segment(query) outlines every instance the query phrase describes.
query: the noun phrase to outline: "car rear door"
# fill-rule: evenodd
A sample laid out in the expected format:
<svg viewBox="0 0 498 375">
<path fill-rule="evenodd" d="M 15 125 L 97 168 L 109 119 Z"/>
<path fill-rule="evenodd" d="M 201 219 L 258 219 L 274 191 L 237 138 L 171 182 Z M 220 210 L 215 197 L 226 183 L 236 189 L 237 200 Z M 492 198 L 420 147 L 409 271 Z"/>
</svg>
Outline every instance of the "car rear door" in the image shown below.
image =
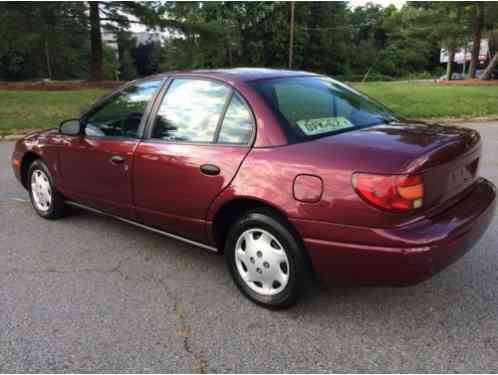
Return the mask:
<svg viewBox="0 0 498 375">
<path fill-rule="evenodd" d="M 207 240 L 205 220 L 209 205 L 220 192 L 230 183 L 248 152 L 254 136 L 255 122 L 251 111 L 244 99 L 229 86 L 221 82 L 207 79 L 183 77 L 171 80 L 161 99 L 156 101 L 155 115 L 151 119 L 147 138 L 140 142 L 135 153 L 134 176 L 134 191 L 135 203 L 139 219 L 146 224 L 180 236 L 203 242 Z"/>
<path fill-rule="evenodd" d="M 61 174 L 61 190 L 68 198 L 103 210 L 116 215 L 133 218 L 135 213 L 133 205 L 131 172 L 133 168 L 133 154 L 139 142 L 141 127 L 144 123 L 143 115 L 148 104 L 155 95 L 164 81 L 160 79 L 137 82 L 127 87 L 109 98 L 92 110 L 81 120 L 82 126 L 82 134 L 78 136 L 64 136 L 63 146 L 59 150 L 59 166 Z"/>
</svg>

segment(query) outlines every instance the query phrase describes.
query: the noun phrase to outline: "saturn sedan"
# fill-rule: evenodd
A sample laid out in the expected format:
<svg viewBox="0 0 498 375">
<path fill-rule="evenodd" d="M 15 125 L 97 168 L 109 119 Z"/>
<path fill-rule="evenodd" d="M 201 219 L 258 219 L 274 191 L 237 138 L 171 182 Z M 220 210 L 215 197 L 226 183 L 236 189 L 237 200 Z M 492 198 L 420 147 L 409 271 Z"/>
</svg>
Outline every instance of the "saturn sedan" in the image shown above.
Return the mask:
<svg viewBox="0 0 498 375">
<path fill-rule="evenodd" d="M 318 279 L 329 282 L 399 285 L 413 284 L 428 278 L 467 252 L 484 233 L 495 213 L 496 188 L 478 174 L 482 145 L 479 134 L 473 130 L 406 121 L 396 116 L 382 105 L 344 84 L 325 76 L 305 72 L 239 68 L 235 69 L 166 73 L 134 81 L 104 97 L 78 119 L 65 120 L 57 129 L 32 133 L 17 143 L 12 158 L 15 175 L 29 192 L 35 212 L 45 219 L 62 218 L 70 205 L 84 208 L 224 255 L 230 273 L 239 290 L 254 302 L 269 308 L 288 307 Z"/>
</svg>

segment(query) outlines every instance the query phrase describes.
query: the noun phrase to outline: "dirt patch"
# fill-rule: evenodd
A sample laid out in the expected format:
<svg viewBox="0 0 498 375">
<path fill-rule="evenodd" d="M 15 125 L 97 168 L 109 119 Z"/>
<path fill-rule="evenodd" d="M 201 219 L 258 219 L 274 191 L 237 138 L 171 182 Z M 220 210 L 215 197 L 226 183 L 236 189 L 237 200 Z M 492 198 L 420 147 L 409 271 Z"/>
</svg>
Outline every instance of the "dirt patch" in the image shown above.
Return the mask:
<svg viewBox="0 0 498 375">
<path fill-rule="evenodd" d="M 452 81 L 444 80 L 440 80 L 439 79 L 438 84 L 445 85 L 450 85 L 471 86 L 498 86 L 498 80 L 487 80 L 471 79 L 467 79 L 465 80 L 450 80 Z"/>
<path fill-rule="evenodd" d="M 41 81 L 21 81 L 17 82 L 5 81 L 0 81 L 0 90 L 41 91 L 63 91 L 76 90 L 99 89 L 103 89 L 108 90 L 116 88 L 120 86 L 125 82 L 121 81 L 81 81 L 83 80 L 67 81 L 39 80 Z"/>
</svg>

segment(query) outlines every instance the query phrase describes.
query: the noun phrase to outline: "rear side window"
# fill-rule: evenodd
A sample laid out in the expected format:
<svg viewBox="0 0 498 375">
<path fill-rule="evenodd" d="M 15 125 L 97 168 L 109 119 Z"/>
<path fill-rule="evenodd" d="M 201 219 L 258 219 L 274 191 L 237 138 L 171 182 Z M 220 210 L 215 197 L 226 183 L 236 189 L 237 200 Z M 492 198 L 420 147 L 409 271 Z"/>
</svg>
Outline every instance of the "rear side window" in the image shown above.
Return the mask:
<svg viewBox="0 0 498 375">
<path fill-rule="evenodd" d="M 232 91 L 229 87 L 216 81 L 197 79 L 175 79 L 171 84 L 161 103 L 156 116 L 152 134 L 152 138 L 174 141 L 193 142 L 214 142 L 216 130 Z"/>
<path fill-rule="evenodd" d="M 218 143 L 233 144 L 246 144 L 250 141 L 254 125 L 254 120 L 251 112 L 243 100 L 238 94 L 234 94 L 227 109 L 218 138 Z"/>
</svg>

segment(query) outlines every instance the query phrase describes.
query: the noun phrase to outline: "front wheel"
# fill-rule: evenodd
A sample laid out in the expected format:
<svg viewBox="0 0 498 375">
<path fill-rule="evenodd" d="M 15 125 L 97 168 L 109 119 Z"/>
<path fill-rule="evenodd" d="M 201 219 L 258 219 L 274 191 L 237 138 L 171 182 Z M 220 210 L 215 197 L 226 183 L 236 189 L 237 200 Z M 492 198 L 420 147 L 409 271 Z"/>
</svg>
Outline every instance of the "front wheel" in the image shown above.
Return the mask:
<svg viewBox="0 0 498 375">
<path fill-rule="evenodd" d="M 225 247 L 225 255 L 228 267 L 232 277 L 240 290 L 253 301 L 265 307 L 275 309 L 288 307 L 294 303 L 310 281 L 310 267 L 299 240 L 287 223 L 275 215 L 264 211 L 254 211 L 246 214 L 234 224 L 230 230 Z"/>
<path fill-rule="evenodd" d="M 28 186 L 32 205 L 36 212 L 42 217 L 48 219 L 55 219 L 64 216 L 66 209 L 63 197 L 57 191 L 55 188 L 52 177 L 46 165 L 42 160 L 38 159 L 33 162 L 30 167 L 28 173 Z"/>
</svg>

